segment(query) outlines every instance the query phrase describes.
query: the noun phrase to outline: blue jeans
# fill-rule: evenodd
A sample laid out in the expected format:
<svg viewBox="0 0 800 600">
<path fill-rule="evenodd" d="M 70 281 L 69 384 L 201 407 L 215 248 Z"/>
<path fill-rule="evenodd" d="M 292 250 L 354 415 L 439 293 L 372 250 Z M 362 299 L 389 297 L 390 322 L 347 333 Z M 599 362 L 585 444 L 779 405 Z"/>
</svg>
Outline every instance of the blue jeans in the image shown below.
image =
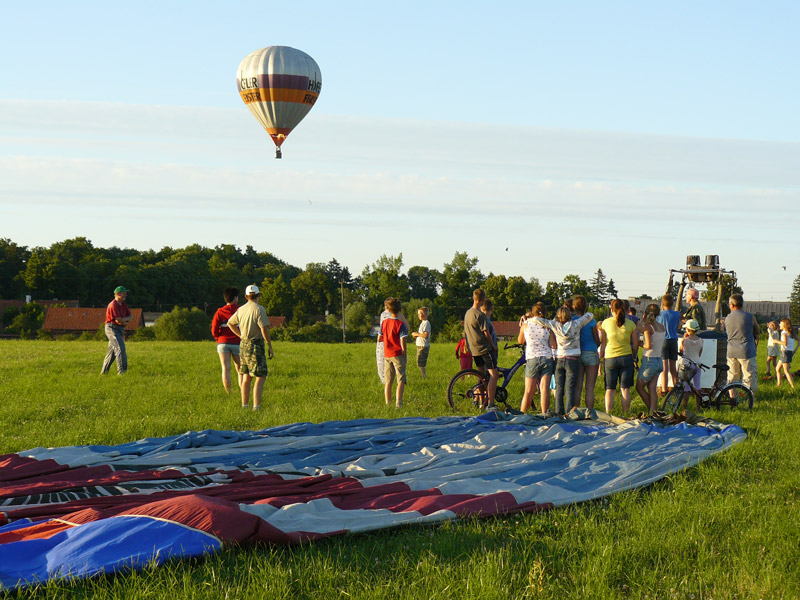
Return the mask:
<svg viewBox="0 0 800 600">
<path fill-rule="evenodd" d="M 580 357 L 575 355 L 574 357 L 558 358 L 556 363 L 555 376 L 556 387 L 555 408 L 555 412 L 560 415 L 570 412 L 577 404 L 575 398 L 575 388 L 577 380 Z"/>
<path fill-rule="evenodd" d="M 116 359 L 117 364 L 117 370 L 120 375 L 127 370 L 127 358 L 124 337 L 124 327 L 110 323 L 106 323 L 104 330 L 109 341 L 107 350 L 101 370 L 101 374 L 107 373 Z"/>
</svg>

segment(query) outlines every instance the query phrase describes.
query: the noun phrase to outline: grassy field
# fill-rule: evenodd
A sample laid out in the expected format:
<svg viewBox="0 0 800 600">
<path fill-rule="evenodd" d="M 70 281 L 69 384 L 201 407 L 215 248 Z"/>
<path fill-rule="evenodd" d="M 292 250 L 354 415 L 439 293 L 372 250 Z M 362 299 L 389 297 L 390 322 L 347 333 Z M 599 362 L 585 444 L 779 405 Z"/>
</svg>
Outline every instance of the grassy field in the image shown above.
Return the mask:
<svg viewBox="0 0 800 600">
<path fill-rule="evenodd" d="M 713 418 L 745 427 L 749 439 L 726 452 L 648 488 L 539 514 L 456 522 L 434 527 L 411 527 L 331 539 L 304 546 L 231 549 L 203 560 L 179 562 L 129 575 L 55 584 L 18 593 L 21 598 L 560 598 L 800 598 L 800 412 L 797 407 L 800 394 L 763 382 L 752 413 L 708 413 Z M 433 344 L 427 380 L 420 380 L 417 367 L 411 367 L 404 408 L 399 411 L 384 404 L 371 344 L 334 345 L 277 343 L 261 412 L 242 411 L 237 394 L 226 396 L 219 379 L 219 365 L 213 343 L 129 343 L 129 372 L 122 377 L 98 375 L 106 344 L 99 342 L 38 342 L 0 341 L 0 387 L 3 410 L 0 419 L 0 453 L 37 447 L 96 443 L 111 444 L 199 429 L 253 429 L 299 421 L 450 414 L 445 399 L 446 383 L 458 367 L 451 344 Z M 512 387 L 511 399 L 521 397 L 522 374 Z M 510 350 L 500 364 L 510 364 L 517 356 Z M 633 408 L 645 408 L 639 399 Z"/>
</svg>

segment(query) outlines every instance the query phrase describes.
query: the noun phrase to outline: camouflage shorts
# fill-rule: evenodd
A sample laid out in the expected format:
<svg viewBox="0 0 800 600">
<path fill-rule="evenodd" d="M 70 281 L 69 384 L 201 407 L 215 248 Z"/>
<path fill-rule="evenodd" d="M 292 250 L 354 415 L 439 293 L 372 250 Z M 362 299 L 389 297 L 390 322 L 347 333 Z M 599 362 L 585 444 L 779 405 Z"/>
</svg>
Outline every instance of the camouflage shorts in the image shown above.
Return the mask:
<svg viewBox="0 0 800 600">
<path fill-rule="evenodd" d="M 427 346 L 417 346 L 417 350 L 416 363 L 418 367 L 426 367 L 430 350 L 430 346 L 426 345 Z"/>
<path fill-rule="evenodd" d="M 240 342 L 240 373 L 257 377 L 266 377 L 268 374 L 268 369 L 265 350 L 265 344 L 263 339 L 257 340 L 252 340 L 242 339 Z"/>
</svg>

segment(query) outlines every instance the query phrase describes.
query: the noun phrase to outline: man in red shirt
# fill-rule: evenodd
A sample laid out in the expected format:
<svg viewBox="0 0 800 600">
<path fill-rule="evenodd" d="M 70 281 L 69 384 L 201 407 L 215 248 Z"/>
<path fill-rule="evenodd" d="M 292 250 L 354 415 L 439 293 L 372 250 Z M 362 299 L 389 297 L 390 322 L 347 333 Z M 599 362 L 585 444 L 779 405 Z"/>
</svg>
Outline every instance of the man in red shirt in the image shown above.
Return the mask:
<svg viewBox="0 0 800 600">
<path fill-rule="evenodd" d="M 106 374 L 116 359 L 117 365 L 117 372 L 121 375 L 127 371 L 127 357 L 124 338 L 125 325 L 132 319 L 131 311 L 126 303 L 128 290 L 123 286 L 118 286 L 114 291 L 115 299 L 107 306 L 104 331 L 109 341 L 106 355 L 101 370 L 101 374 Z"/>
</svg>

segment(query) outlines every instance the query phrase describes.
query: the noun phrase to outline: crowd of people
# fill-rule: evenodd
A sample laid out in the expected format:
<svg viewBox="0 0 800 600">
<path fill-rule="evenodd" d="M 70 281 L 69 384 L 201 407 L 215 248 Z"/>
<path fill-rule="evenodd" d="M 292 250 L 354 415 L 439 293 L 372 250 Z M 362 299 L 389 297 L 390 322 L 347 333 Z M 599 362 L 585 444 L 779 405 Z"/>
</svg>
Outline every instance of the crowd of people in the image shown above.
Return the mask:
<svg viewBox="0 0 800 600">
<path fill-rule="evenodd" d="M 691 365 L 701 362 L 704 347 L 705 315 L 697 289 L 689 288 L 686 293 L 687 309 L 682 313 L 674 309 L 674 298 L 668 294 L 663 297 L 660 304 L 650 303 L 641 319 L 625 300 L 615 299 L 610 304 L 611 316 L 598 323 L 587 310 L 587 302 L 583 296 L 577 296 L 557 309 L 554 320 L 545 318 L 543 305 L 539 302 L 520 318 L 518 342 L 525 345 L 525 386 L 520 408 L 523 413 L 531 410 L 534 395 L 539 394 L 541 412 L 548 416 L 566 414 L 581 404 L 581 394 L 588 411 L 594 411 L 594 388 L 601 369 L 604 376 L 605 412 L 612 413 L 618 389 L 624 414 L 631 410 L 631 388 L 635 388 L 650 413 L 657 412 L 659 393 L 666 394 L 674 385 L 683 385 L 688 397 L 689 386 L 681 381 L 691 379 L 696 388 L 701 388 L 700 369 Z M 756 354 L 760 328 L 754 316 L 743 310 L 743 297 L 734 293 L 729 300 L 730 313 L 721 325 L 727 336 L 728 382 L 741 381 L 755 393 L 759 387 Z M 481 307 L 489 302 L 479 288 L 473 295 L 473 306 L 464 317 L 465 334 L 455 353 L 462 359 L 461 368 L 469 368 L 463 359 L 471 355 L 477 369 L 488 378 L 485 407 L 493 410 L 498 376 L 496 355 L 490 353 L 490 324 L 481 314 Z M 792 322 L 787 318 L 770 325 L 770 353 L 778 386 L 784 378 L 793 389 L 794 383 L 790 367 L 796 344 Z M 551 381 L 555 382 L 555 402 L 551 409 Z M 679 378 L 679 370 L 686 371 L 686 378 Z"/>
<path fill-rule="evenodd" d="M 563 415 L 580 406 L 582 394 L 586 409 L 594 412 L 594 388 L 602 368 L 604 378 L 604 409 L 611 414 L 618 389 L 624 414 L 631 409 L 631 388 L 635 388 L 650 413 L 657 411 L 659 393 L 666 394 L 672 385 L 679 384 L 678 370 L 691 364 L 682 357 L 700 363 L 704 346 L 705 314 L 696 289 L 690 287 L 686 292 L 687 309 L 682 313 L 674 309 L 674 298 L 667 293 L 659 303 L 648 304 L 641 319 L 625 300 L 615 299 L 610 303 L 611 316 L 598 323 L 587 309 L 587 299 L 579 295 L 556 310 L 555 319 L 545 319 L 545 307 L 540 301 L 519 319 L 518 343 L 525 345 L 525 387 L 519 410 L 529 412 L 538 393 L 541 412 L 547 416 Z M 221 364 L 223 388 L 230 394 L 234 364 L 243 408 L 249 408 L 252 391 L 252 410 L 259 410 L 268 371 L 267 360 L 274 356 L 266 310 L 259 302 L 260 291 L 256 285 L 248 285 L 245 292 L 246 304 L 239 306 L 239 290 L 231 287 L 224 290 L 225 305 L 217 310 L 210 325 Z M 488 378 L 483 408 L 493 411 L 499 375 L 497 336 L 492 323 L 493 304 L 482 289 L 475 289 L 471 308 L 464 315 L 463 336 L 454 351 L 462 369 L 475 368 Z M 387 406 L 391 404 L 393 387 L 396 408 L 402 407 L 406 381 L 406 341 L 411 327 L 397 298 L 387 298 L 380 319 L 380 332 L 376 349 L 376 362 Z M 743 297 L 734 293 L 729 299 L 730 313 L 722 324 L 727 336 L 728 381 L 742 381 L 755 393 L 758 387 L 757 347 L 760 330 L 756 317 L 743 310 Z M 105 332 L 109 343 L 100 373 L 107 373 L 115 361 L 119 375 L 128 370 L 124 330 L 132 315 L 126 301 L 129 290 L 119 285 L 106 311 Z M 790 318 L 768 323 L 767 378 L 775 377 L 778 386 L 784 378 L 794 390 L 794 380 L 790 367 L 797 343 Z M 418 309 L 419 329 L 411 334 L 417 350 L 416 363 L 424 380 L 432 337 L 428 307 Z M 700 388 L 700 369 L 693 373 L 695 387 Z M 555 387 L 555 402 L 551 408 L 551 387 Z"/>
<path fill-rule="evenodd" d="M 520 408 L 523 413 L 530 411 L 538 393 L 541 412 L 547 416 L 564 415 L 581 405 L 581 397 L 589 411 L 594 411 L 596 382 L 602 369 L 604 380 L 604 410 L 612 413 L 618 389 L 624 414 L 631 410 L 632 389 L 636 390 L 650 413 L 657 412 L 659 393 L 665 394 L 676 385 L 685 385 L 679 377 L 679 370 L 693 370 L 689 377 L 699 389 L 701 372 L 689 361 L 700 362 L 704 348 L 703 333 L 706 328 L 706 318 L 696 289 L 691 288 L 686 293 L 687 309 L 682 313 L 674 309 L 674 297 L 665 294 L 660 304 L 648 304 L 641 319 L 625 300 L 615 299 L 610 304 L 611 316 L 598 323 L 587 309 L 586 297 L 577 296 L 556 310 L 555 319 L 545 319 L 545 307 L 540 301 L 520 318 L 518 342 L 525 345 L 525 386 Z M 462 370 L 475 367 L 488 381 L 481 395 L 483 409 L 494 410 L 499 375 L 497 338 L 491 319 L 494 305 L 482 289 L 475 289 L 471 308 L 464 314 L 462 338 L 454 349 Z M 378 373 L 384 385 L 386 404 L 391 404 L 393 380 L 397 379 L 395 406 L 401 407 L 406 381 L 405 342 L 410 326 L 402 313 L 399 299 L 387 298 L 381 320 L 381 332 L 377 348 Z M 753 315 L 744 311 L 742 295 L 733 294 L 729 302 L 731 312 L 723 324 L 727 337 L 728 381 L 742 381 L 755 392 L 758 386 L 756 347 L 760 330 Z M 780 359 L 774 369 L 779 384 L 782 375 L 794 387 L 790 366 L 795 344 L 791 322 L 785 318 L 780 325 L 782 333 L 776 334 L 771 342 L 779 349 Z M 420 330 L 411 334 L 418 341 L 417 363 L 424 378 L 431 332 L 427 308 L 419 311 Z M 555 401 L 551 407 L 551 387 L 555 390 Z"/>
</svg>

